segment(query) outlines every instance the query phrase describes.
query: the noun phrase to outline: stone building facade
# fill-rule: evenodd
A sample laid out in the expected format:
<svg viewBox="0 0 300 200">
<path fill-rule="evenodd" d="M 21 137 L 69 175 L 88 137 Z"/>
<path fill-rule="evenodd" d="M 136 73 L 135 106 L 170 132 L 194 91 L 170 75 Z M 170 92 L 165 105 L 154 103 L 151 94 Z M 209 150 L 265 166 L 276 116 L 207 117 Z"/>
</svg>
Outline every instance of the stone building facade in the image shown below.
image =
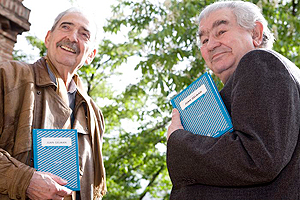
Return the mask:
<svg viewBox="0 0 300 200">
<path fill-rule="evenodd" d="M 14 46 L 17 41 L 17 36 L 18 34 L 22 34 L 22 32 L 29 31 L 30 27 L 30 24 L 28 20 L 29 18 L 30 10 L 27 8 L 22 4 L 23 0 L 0 0 L 0 62 L 5 60 L 9 60 L 13 59 L 12 54 Z"/>
</svg>

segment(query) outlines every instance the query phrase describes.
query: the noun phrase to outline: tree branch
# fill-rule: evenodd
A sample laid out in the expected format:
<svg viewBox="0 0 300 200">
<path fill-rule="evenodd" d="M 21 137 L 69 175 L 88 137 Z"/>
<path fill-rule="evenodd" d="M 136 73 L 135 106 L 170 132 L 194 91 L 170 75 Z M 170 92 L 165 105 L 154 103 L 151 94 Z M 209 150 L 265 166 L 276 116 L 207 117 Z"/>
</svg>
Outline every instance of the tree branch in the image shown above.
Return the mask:
<svg viewBox="0 0 300 200">
<path fill-rule="evenodd" d="M 145 196 L 149 190 L 149 187 L 151 187 L 156 179 L 159 175 L 161 172 L 165 167 L 163 164 L 158 171 L 152 176 L 152 178 L 145 189 L 142 194 L 141 194 L 139 199 L 142 200 Z"/>
<path fill-rule="evenodd" d="M 296 16 L 296 8 L 298 4 L 298 2 L 297 4 L 295 0 L 293 0 L 292 3 L 293 6 L 292 13 L 293 16 Z"/>
</svg>

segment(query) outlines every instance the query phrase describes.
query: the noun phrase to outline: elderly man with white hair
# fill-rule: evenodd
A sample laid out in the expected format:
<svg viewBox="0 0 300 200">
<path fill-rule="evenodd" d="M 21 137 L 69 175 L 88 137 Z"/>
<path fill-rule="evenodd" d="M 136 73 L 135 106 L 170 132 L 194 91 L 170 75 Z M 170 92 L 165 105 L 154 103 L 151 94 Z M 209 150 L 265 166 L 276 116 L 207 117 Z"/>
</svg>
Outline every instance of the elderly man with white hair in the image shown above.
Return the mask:
<svg viewBox="0 0 300 200">
<path fill-rule="evenodd" d="M 186 200 L 205 199 L 239 199 L 243 200 L 250 199 L 268 200 L 281 199 L 299 199 L 300 193 L 300 141 L 299 137 L 300 123 L 300 73 L 298 68 L 285 57 L 272 50 L 273 37 L 268 28 L 267 23 L 257 6 L 249 2 L 237 1 L 220 1 L 207 6 L 201 13 L 199 19 L 199 36 L 201 53 L 207 65 L 224 84 L 220 94 L 231 117 L 234 131 L 228 132 L 217 138 L 197 135 L 183 129 L 180 119 L 179 113 L 175 108 L 172 112 L 172 122 L 168 129 L 167 138 L 167 165 L 173 186 L 170 199 L 182 199 Z"/>
</svg>

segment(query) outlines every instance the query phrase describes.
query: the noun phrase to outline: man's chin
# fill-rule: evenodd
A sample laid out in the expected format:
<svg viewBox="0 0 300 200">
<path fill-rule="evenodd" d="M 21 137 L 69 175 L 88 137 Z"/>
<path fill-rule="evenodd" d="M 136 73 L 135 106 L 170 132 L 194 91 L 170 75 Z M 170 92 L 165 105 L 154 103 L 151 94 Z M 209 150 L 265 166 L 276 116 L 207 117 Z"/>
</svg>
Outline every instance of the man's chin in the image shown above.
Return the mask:
<svg viewBox="0 0 300 200">
<path fill-rule="evenodd" d="M 223 70 L 219 70 L 219 71 L 213 73 L 219 78 L 220 80 L 221 78 L 221 80 L 224 84 L 233 73 L 235 69 L 231 67 L 229 68 L 227 68 Z"/>
<path fill-rule="evenodd" d="M 68 67 L 73 67 L 77 65 L 77 62 L 76 64 L 75 59 L 65 59 L 61 60 L 58 60 L 58 63 L 61 65 Z"/>
</svg>

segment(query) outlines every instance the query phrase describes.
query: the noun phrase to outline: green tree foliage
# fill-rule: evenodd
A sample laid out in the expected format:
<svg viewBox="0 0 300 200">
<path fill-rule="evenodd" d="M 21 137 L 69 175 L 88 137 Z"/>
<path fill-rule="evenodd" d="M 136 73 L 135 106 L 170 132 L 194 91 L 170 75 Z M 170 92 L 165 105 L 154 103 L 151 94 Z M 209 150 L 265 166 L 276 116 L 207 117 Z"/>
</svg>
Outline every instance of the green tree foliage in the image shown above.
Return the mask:
<svg viewBox="0 0 300 200">
<path fill-rule="evenodd" d="M 266 0 L 257 2 L 257 6 L 258 5 L 263 8 L 264 17 L 265 16 L 269 23 L 270 27 L 274 34 L 276 39 L 273 49 L 279 52 L 287 57 L 292 61 L 299 67 L 300 67 L 300 23 L 300 4 L 298 0 L 271 1 L 272 3 Z"/>
<path fill-rule="evenodd" d="M 86 82 L 89 94 L 97 101 L 103 112 L 106 122 L 106 130 L 103 147 L 107 177 L 108 194 L 103 198 L 116 200 L 121 199 L 168 199 L 171 185 L 166 166 L 166 134 L 172 108 L 169 102 L 172 96 L 183 89 L 208 69 L 207 69 L 197 46 L 197 16 L 204 7 L 215 1 L 211 0 L 167 0 L 163 1 L 143 0 L 136 1 L 120 0 L 118 4 L 113 7 L 113 16 L 108 20 L 108 24 L 104 27 L 104 31 L 112 36 L 102 40 L 99 46 L 99 53 L 91 65 L 85 66 L 79 71 L 80 75 Z M 273 48 L 292 60 L 296 65 L 300 67 L 299 49 L 300 27 L 299 2 L 295 0 L 278 1 L 274 0 L 253 0 L 252 2 L 260 6 L 274 33 L 277 40 Z M 121 71 L 139 72 L 140 77 L 132 83 L 126 86 L 118 76 Z M 38 40 L 29 37 L 30 43 L 41 50 L 41 56 L 45 54 L 45 50 Z M 217 86 L 222 89 L 222 83 L 214 76 Z M 124 90 L 118 91 L 115 86 L 124 86 Z"/>
<path fill-rule="evenodd" d="M 34 36 L 30 35 L 26 36 L 26 38 L 27 42 L 34 48 L 31 49 L 37 48 L 39 52 L 39 55 L 37 56 L 42 56 L 46 55 L 46 48 L 43 41 Z M 30 55 L 26 54 L 23 50 L 14 50 L 13 52 L 13 56 L 14 60 L 21 60 L 25 62 L 29 62 L 33 59 L 32 55 Z"/>
</svg>

